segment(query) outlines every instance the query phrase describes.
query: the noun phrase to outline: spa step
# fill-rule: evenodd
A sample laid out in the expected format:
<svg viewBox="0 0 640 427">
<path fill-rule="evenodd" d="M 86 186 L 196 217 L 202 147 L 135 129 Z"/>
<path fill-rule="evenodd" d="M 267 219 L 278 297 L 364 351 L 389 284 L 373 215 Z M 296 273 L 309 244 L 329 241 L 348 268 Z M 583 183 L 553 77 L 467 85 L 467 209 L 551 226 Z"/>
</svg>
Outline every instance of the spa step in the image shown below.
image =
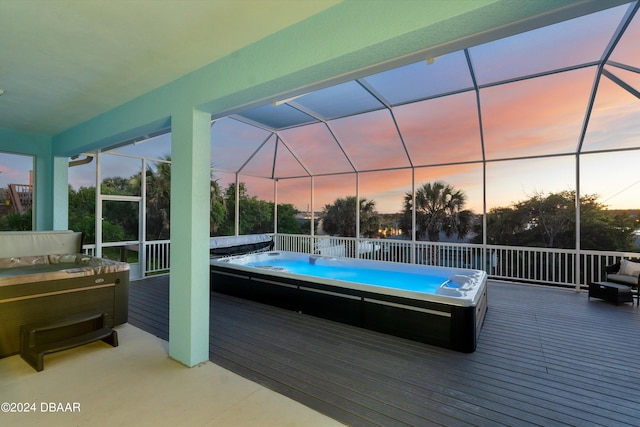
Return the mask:
<svg viewBox="0 0 640 427">
<path fill-rule="evenodd" d="M 52 321 L 21 326 L 21 357 L 38 371 L 42 371 L 44 367 L 44 355 L 73 348 L 101 340 L 115 347 L 118 346 L 117 332 L 110 328 L 105 326 L 106 314 L 100 311 L 92 310 Z"/>
</svg>

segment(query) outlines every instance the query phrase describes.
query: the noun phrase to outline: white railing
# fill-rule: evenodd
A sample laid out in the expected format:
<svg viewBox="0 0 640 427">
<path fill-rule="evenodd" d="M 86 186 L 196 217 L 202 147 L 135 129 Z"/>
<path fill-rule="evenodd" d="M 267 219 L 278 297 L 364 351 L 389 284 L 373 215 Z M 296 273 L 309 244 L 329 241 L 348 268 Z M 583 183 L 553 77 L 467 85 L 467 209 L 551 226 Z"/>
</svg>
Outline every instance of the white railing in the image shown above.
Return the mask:
<svg viewBox="0 0 640 427">
<path fill-rule="evenodd" d="M 142 272 L 142 278 L 148 275 L 157 274 L 168 273 L 170 268 L 169 257 L 170 240 L 160 240 L 156 241 L 150 241 L 144 242 L 145 252 L 144 260 L 145 264 Z M 96 250 L 96 244 L 87 244 L 83 246 L 83 253 L 90 256 L 95 256 Z M 116 243 L 107 243 L 103 244 L 103 247 L 109 247 L 114 246 L 118 247 L 123 245 L 123 241 Z M 136 242 L 124 242 L 127 243 L 138 243 Z"/>
<path fill-rule="evenodd" d="M 559 249 L 489 245 L 451 243 L 397 240 L 392 240 L 283 234 L 274 234 L 275 250 L 279 250 L 330 256 L 369 259 L 400 263 L 412 263 L 460 268 L 469 268 L 483 270 L 493 279 L 561 286 L 586 288 L 590 282 L 605 279 L 605 266 L 613 264 L 623 258 L 640 258 L 639 253 L 625 252 L 582 250 L 579 257 L 579 265 L 576 269 L 577 250 L 571 249 Z M 170 240 L 145 242 L 145 266 L 143 275 L 168 273 L 170 268 Z M 83 245 L 84 254 L 95 255 L 95 245 Z"/>
<path fill-rule="evenodd" d="M 90 256 L 95 256 L 96 246 L 95 244 L 86 244 L 82 246 L 83 254 Z"/>
<path fill-rule="evenodd" d="M 557 249 L 492 245 L 467 244 L 434 242 L 413 242 L 402 240 L 389 240 L 320 236 L 303 236 L 278 234 L 274 235 L 275 249 L 322 255 L 374 259 L 382 261 L 478 269 L 486 271 L 491 278 L 513 281 L 586 288 L 590 282 L 604 279 L 606 266 L 614 263 L 622 258 L 635 258 L 640 257 L 639 253 L 606 251 L 580 251 L 579 264 L 576 269 L 577 250 L 573 249 Z"/>
<path fill-rule="evenodd" d="M 576 250 L 540 248 L 530 247 L 516 247 L 492 245 L 487 247 L 491 252 L 491 269 L 487 271 L 490 276 L 499 279 L 525 281 L 548 284 L 575 285 L 576 268 Z"/>
<path fill-rule="evenodd" d="M 144 243 L 146 257 L 145 270 L 142 275 L 146 276 L 152 274 L 168 273 L 170 268 L 170 240 L 159 240 L 157 241 L 148 241 Z"/>
</svg>

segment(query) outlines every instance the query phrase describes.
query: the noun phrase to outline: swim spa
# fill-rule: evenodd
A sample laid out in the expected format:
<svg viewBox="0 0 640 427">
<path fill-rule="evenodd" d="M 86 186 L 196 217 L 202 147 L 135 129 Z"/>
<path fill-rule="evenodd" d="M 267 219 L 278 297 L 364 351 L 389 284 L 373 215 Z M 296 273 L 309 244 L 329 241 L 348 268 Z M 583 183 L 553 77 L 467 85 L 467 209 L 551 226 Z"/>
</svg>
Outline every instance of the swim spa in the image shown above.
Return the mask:
<svg viewBox="0 0 640 427">
<path fill-rule="evenodd" d="M 478 270 L 460 269 L 319 256 L 281 251 L 272 251 L 210 260 L 211 270 L 211 290 L 389 334 L 463 352 L 471 352 L 475 350 L 487 307 L 486 273 Z"/>
</svg>

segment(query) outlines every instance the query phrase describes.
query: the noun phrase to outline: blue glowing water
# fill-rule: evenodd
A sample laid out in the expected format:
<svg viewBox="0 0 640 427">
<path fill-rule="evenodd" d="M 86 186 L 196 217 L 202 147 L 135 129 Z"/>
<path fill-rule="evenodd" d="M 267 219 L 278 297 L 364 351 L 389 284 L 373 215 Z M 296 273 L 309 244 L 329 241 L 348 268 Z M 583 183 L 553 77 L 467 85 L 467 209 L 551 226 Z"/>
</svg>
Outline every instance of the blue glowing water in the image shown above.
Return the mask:
<svg viewBox="0 0 640 427">
<path fill-rule="evenodd" d="M 307 260 L 275 259 L 270 259 L 263 261 L 247 263 L 246 265 L 267 270 L 281 271 L 309 276 L 385 287 L 427 293 L 435 293 L 436 289 L 449 279 L 443 276 L 411 273 L 396 271 L 371 269 L 350 265 L 324 265 L 311 263 Z"/>
</svg>

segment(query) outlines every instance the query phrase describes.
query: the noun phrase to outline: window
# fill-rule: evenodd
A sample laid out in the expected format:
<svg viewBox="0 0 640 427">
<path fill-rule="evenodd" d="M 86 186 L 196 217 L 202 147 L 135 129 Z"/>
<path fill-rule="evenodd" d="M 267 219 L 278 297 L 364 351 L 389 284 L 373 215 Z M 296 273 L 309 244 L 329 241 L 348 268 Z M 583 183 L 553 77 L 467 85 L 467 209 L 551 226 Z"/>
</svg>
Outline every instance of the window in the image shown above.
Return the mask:
<svg viewBox="0 0 640 427">
<path fill-rule="evenodd" d="M 4 153 L 0 153 L 0 230 L 9 230 L 24 231 L 33 229 L 32 223 L 33 197 L 34 192 L 33 179 L 33 158 L 30 156 L 19 155 Z"/>
</svg>

